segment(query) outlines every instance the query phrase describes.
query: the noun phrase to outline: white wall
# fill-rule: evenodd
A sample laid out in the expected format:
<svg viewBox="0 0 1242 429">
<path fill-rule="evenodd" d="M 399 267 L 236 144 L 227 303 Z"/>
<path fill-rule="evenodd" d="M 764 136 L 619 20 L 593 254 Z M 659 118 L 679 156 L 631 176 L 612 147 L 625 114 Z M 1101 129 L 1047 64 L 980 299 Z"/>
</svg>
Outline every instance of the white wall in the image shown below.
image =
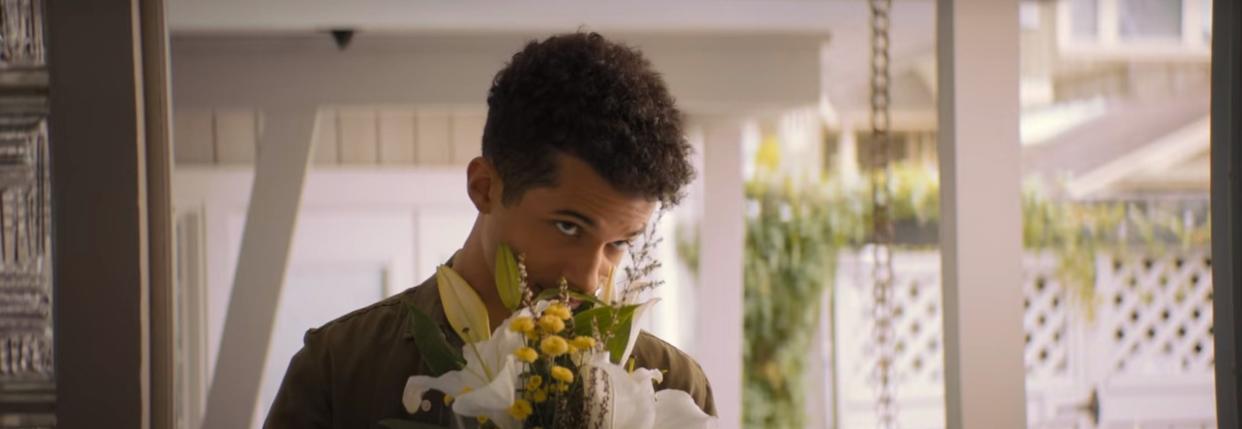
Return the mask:
<svg viewBox="0 0 1242 429">
<path fill-rule="evenodd" d="M 310 173 L 292 247 L 285 295 L 281 302 L 266 370 L 275 369 L 281 373 L 263 377 L 280 379 L 285 365 L 296 348 L 280 347 L 282 338 L 300 340 L 302 332 L 372 302 L 415 285 L 430 275 L 435 265 L 457 248 L 467 235 L 474 211 L 464 194 L 464 172 L 455 169 L 384 171 L 317 170 Z M 202 346 L 189 351 L 200 355 L 208 381 L 212 378 L 234 278 L 253 173 L 243 168 L 199 168 L 182 166 L 173 177 L 176 212 L 197 212 L 202 220 L 203 284 L 205 300 L 201 305 L 205 315 L 200 332 L 186 334 L 207 337 Z M 367 279 L 382 277 L 382 290 L 367 291 L 364 284 L 336 284 L 337 306 L 303 301 L 313 292 L 332 293 L 321 288 L 300 286 L 328 286 L 298 279 Z M 188 386 L 190 396 L 205 395 L 208 386 Z M 271 397 L 260 396 L 256 416 L 262 415 Z M 302 307 L 291 314 L 285 306 Z M 263 395 L 275 394 L 267 388 Z"/>
</svg>

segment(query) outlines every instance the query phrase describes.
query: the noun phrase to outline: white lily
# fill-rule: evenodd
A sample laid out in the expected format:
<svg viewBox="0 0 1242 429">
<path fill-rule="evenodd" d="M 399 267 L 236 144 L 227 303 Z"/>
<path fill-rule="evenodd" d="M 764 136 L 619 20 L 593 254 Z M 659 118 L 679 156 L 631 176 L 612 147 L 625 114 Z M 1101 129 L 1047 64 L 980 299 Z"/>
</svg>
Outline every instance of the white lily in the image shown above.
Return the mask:
<svg viewBox="0 0 1242 429">
<path fill-rule="evenodd" d="M 608 401 L 597 409 L 603 412 L 589 415 L 591 426 L 599 425 L 611 429 L 697 429 L 711 427 L 715 419 L 702 411 L 687 392 L 671 389 L 655 392 L 653 384 L 662 380 L 662 375 L 659 371 L 641 368 L 628 371 L 618 365 L 609 362 L 606 354 L 600 353 L 582 368 L 583 378 L 587 384 L 586 388 L 599 400 Z"/>
<path fill-rule="evenodd" d="M 627 344 L 619 364 L 610 362 L 608 352 L 593 353 L 581 370 L 583 379 L 587 382 L 588 391 L 593 390 L 596 398 L 609 400 L 610 405 L 600 408 L 606 411 L 604 415 L 591 415 L 592 419 L 600 419 L 603 427 L 611 429 L 695 429 L 711 427 L 715 419 L 702 411 L 687 392 L 671 389 L 655 392 L 653 384 L 662 381 L 663 374 L 656 370 L 636 368 L 628 372 L 622 365 L 627 365 L 641 331 L 640 320 L 659 299 L 655 298 L 642 303 L 634 310 Z M 607 377 L 607 383 L 602 383 L 600 376 Z"/>
<path fill-rule="evenodd" d="M 467 364 L 460 370 L 450 371 L 437 377 L 415 375 L 408 378 L 403 395 L 403 405 L 411 414 L 419 411 L 423 396 L 429 390 L 436 390 L 455 397 L 452 407 L 455 414 L 474 417 L 481 416 L 487 417 L 501 429 L 521 428 L 521 424 L 506 412 L 515 399 L 516 385 L 521 370 L 512 353 L 524 345 L 523 335 L 509 330 L 510 318 L 494 331 L 488 339 L 463 346 L 462 352 Z M 528 309 L 514 314 L 530 316 Z"/>
</svg>

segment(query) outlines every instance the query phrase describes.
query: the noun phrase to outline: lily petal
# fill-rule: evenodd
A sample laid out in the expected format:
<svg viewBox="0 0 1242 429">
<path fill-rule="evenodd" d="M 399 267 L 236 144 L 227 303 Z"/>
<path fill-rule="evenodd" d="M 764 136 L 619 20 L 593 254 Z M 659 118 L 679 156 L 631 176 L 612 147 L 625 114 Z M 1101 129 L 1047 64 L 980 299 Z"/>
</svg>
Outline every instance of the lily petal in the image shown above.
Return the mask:
<svg viewBox="0 0 1242 429">
<path fill-rule="evenodd" d="M 653 429 L 705 429 L 714 426 L 715 419 L 702 411 L 689 394 L 683 391 L 672 389 L 668 389 L 655 393 L 655 420 Z"/>
<path fill-rule="evenodd" d="M 467 385 L 463 371 L 451 371 L 438 377 L 420 376 L 413 376 L 409 377 L 403 393 L 402 402 L 407 411 L 412 414 L 416 413 L 420 410 L 421 402 L 425 393 L 429 390 L 435 390 L 450 394 L 460 393 Z"/>
<path fill-rule="evenodd" d="M 422 398 L 427 390 L 435 390 L 454 395 L 459 395 L 467 388 L 477 390 L 490 385 L 500 376 L 499 372 L 512 365 L 512 353 L 524 344 L 522 335 L 508 330 L 509 321 L 506 321 L 488 340 L 463 346 L 463 355 L 468 363 L 460 370 L 448 372 L 438 377 L 422 376 L 412 376 L 407 381 L 402 400 L 407 411 L 414 414 L 420 407 Z M 510 377 L 516 379 L 516 371 L 511 371 Z M 524 310 L 518 314 L 527 315 L 530 311 Z"/>
<path fill-rule="evenodd" d="M 481 342 L 463 346 L 462 353 L 467 362 L 467 367 L 480 368 L 480 374 L 489 372 L 493 375 L 500 370 L 512 353 L 525 344 L 524 336 L 520 333 L 509 331 L 509 326 L 514 317 L 512 316 L 494 331 L 489 339 Z M 514 315 L 529 316 L 529 310 L 522 310 Z"/>
<path fill-rule="evenodd" d="M 453 411 L 459 415 L 468 416 L 485 416 L 502 429 L 516 429 L 521 427 L 520 423 L 507 413 L 508 407 L 514 402 L 518 371 L 515 361 L 512 357 L 507 357 L 503 366 L 495 378 L 487 385 L 457 397 L 453 404 Z"/>
<path fill-rule="evenodd" d="M 601 416 L 604 420 L 604 427 L 620 429 L 650 429 L 654 423 L 654 388 L 651 380 L 659 376 L 659 372 L 640 368 L 630 373 L 620 366 L 609 362 L 607 353 L 601 353 L 592 359 L 590 364 L 586 367 L 587 371 L 604 371 L 608 378 L 608 384 L 599 388 L 610 390 L 609 394 L 601 396 L 610 400 L 611 404 L 606 409 L 610 411 L 607 415 Z"/>
<path fill-rule="evenodd" d="M 614 291 L 616 267 L 615 266 L 610 269 L 606 282 L 603 286 L 601 300 L 608 305 L 612 305 L 614 298 Z"/>
<path fill-rule="evenodd" d="M 467 343 L 474 343 L 488 339 L 491 333 L 487 310 L 481 299 L 472 287 L 457 273 L 449 267 L 443 265 L 437 268 L 436 276 L 439 295 L 444 309 L 445 315 L 454 331 Z"/>
</svg>

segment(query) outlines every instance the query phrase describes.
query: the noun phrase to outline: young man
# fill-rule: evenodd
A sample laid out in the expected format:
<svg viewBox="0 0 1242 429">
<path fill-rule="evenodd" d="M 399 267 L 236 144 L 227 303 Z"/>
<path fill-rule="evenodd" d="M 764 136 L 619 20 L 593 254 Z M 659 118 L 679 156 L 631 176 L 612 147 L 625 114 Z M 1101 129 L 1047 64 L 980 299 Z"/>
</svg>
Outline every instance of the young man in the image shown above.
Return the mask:
<svg viewBox="0 0 1242 429">
<path fill-rule="evenodd" d="M 488 98 L 489 111 L 483 137 L 483 155 L 468 165 L 466 191 L 479 212 L 471 232 L 449 264 L 471 284 L 487 306 L 493 326 L 509 316 L 495 289 L 492 270 L 497 245 L 503 242 L 524 253 L 534 292 L 556 286 L 562 277 L 582 293 L 594 294 L 660 205 L 677 204 L 682 188 L 693 178 L 679 113 L 661 78 L 637 50 L 609 42 L 598 34 L 572 33 L 530 43 L 495 77 Z M 401 404 L 402 393 L 408 376 L 427 373 L 409 330 L 408 306 L 413 305 L 442 323 L 447 337 L 457 339 L 447 326 L 434 278 L 391 298 L 351 313 L 306 333 L 303 349 L 294 356 L 264 425 L 270 428 L 368 428 L 389 417 L 446 425 L 451 412 L 438 393 L 430 395 L 411 416 Z M 665 371 L 664 380 L 656 389 L 678 389 L 688 392 L 705 412 L 715 415 L 709 383 L 697 363 L 678 349 L 644 332 L 637 342 L 634 354 L 638 366 Z"/>
</svg>

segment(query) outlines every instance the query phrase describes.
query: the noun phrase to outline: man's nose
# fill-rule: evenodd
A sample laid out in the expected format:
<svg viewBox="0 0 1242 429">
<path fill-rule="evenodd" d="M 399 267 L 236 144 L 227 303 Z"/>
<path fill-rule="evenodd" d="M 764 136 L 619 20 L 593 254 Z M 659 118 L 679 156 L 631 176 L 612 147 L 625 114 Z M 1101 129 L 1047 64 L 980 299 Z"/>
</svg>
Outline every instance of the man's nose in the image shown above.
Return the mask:
<svg viewBox="0 0 1242 429">
<path fill-rule="evenodd" d="M 600 249 L 588 255 L 584 255 L 574 260 L 569 266 L 565 275 L 570 287 L 582 293 L 593 296 L 601 283 L 602 277 L 606 275 L 607 260 L 603 253 L 603 249 Z"/>
</svg>

